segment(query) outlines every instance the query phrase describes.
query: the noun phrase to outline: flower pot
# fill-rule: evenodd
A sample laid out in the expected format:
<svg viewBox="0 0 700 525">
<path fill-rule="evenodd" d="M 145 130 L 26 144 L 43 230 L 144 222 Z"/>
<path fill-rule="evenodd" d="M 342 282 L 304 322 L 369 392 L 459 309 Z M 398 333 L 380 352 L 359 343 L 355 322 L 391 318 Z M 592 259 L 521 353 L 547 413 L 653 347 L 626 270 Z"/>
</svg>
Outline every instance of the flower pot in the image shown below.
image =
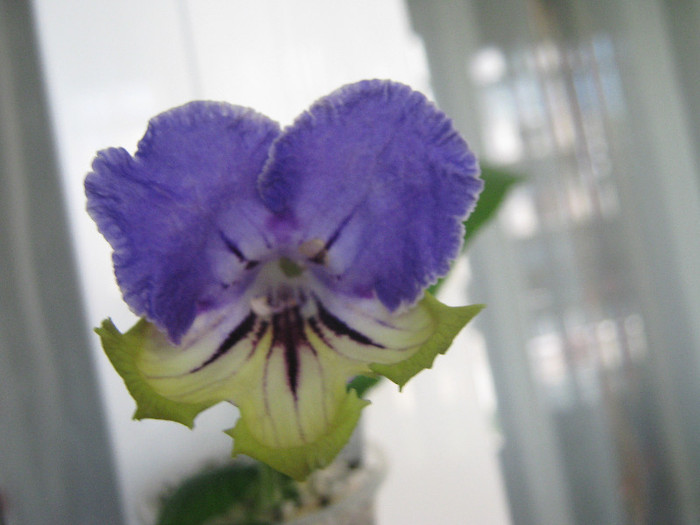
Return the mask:
<svg viewBox="0 0 700 525">
<path fill-rule="evenodd" d="M 272 507 L 259 507 L 254 516 L 237 504 L 226 508 L 214 517 L 211 513 L 207 519 L 201 519 L 202 509 L 198 504 L 194 513 L 192 503 L 186 503 L 187 511 L 168 511 L 169 518 L 165 519 L 159 514 L 164 495 L 162 486 L 157 492 L 152 493 L 141 509 L 140 522 L 146 525 L 166 524 L 171 525 L 272 525 L 369 525 L 374 525 L 374 504 L 377 491 L 385 475 L 386 467 L 383 455 L 374 447 L 362 447 L 362 464 L 357 459 L 350 446 L 350 454 L 341 454 L 328 468 L 315 472 L 304 482 L 298 483 L 288 479 L 287 484 L 292 484 L 294 496 L 284 500 L 280 506 L 278 500 L 273 512 L 265 512 Z M 201 474 L 196 474 L 178 483 L 175 488 L 184 486 L 194 479 L 202 480 L 208 473 L 221 472 L 230 462 L 221 465 L 208 467 Z M 250 484 L 246 479 L 242 486 L 248 487 L 247 494 L 256 494 L 260 486 L 259 478 L 250 478 Z M 215 492 L 220 489 L 215 485 L 200 485 L 197 498 L 211 490 Z M 254 463 L 243 458 L 239 462 L 238 475 Z M 278 516 L 277 521 L 270 519 L 271 514 Z M 191 484 L 187 492 L 192 497 Z"/>
<path fill-rule="evenodd" d="M 308 483 L 316 486 L 322 494 L 306 509 L 302 507 L 298 512 L 298 516 L 279 522 L 285 525 L 371 525 L 375 524 L 374 515 L 374 505 L 377 492 L 386 472 L 386 467 L 384 459 L 376 449 L 370 448 L 365 461 L 363 465 L 353 469 L 346 469 L 341 475 L 337 476 L 332 472 L 334 466 L 317 473 Z"/>
</svg>

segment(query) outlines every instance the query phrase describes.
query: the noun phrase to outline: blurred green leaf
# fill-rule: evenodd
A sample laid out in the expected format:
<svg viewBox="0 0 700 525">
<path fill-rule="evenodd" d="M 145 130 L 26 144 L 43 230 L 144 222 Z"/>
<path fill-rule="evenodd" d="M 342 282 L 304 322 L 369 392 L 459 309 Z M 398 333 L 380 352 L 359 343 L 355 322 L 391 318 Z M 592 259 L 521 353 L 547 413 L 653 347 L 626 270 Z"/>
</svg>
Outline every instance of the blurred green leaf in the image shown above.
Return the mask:
<svg viewBox="0 0 700 525">
<path fill-rule="evenodd" d="M 476 206 L 465 222 L 465 232 L 463 250 L 467 247 L 468 243 L 472 240 L 477 232 L 492 219 L 513 185 L 524 180 L 524 177 L 516 175 L 502 169 L 485 166 L 482 166 L 482 170 L 481 177 L 484 182 L 484 188 L 480 196 Z M 428 289 L 428 292 L 435 295 L 444 281 L 444 277 Z"/>
<path fill-rule="evenodd" d="M 466 230 L 464 239 L 465 247 L 472 239 L 477 231 L 491 219 L 513 185 L 523 180 L 523 177 L 515 175 L 507 171 L 500 169 L 486 166 L 482 166 L 482 172 L 481 176 L 484 183 L 484 188 L 480 196 L 476 207 L 470 215 L 465 223 Z"/>
<path fill-rule="evenodd" d="M 358 375 L 352 380 L 348 384 L 348 389 L 354 389 L 357 393 L 358 397 L 362 397 L 364 393 L 375 385 L 380 381 L 380 376 L 370 376 Z"/>
<path fill-rule="evenodd" d="M 271 525 L 277 521 L 275 514 L 284 500 L 296 500 L 297 493 L 292 480 L 285 476 L 257 462 L 234 461 L 233 463 L 203 471 L 188 478 L 171 493 L 163 498 L 157 525 L 201 525 L 215 518 L 227 515 L 231 516 L 231 522 L 243 525 Z M 261 500 L 261 494 L 266 495 Z"/>
</svg>

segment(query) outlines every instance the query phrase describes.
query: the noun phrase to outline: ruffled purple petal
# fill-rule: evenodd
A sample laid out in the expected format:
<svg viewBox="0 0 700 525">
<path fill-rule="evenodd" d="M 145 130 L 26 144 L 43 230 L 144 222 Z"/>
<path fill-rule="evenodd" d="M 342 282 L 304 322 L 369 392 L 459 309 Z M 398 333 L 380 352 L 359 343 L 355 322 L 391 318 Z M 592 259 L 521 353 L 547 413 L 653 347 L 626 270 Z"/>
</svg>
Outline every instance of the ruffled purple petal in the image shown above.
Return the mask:
<svg viewBox="0 0 700 525">
<path fill-rule="evenodd" d="M 89 213 L 114 249 L 113 258 L 116 276 L 126 302 L 137 315 L 144 315 L 166 332 L 176 343 L 192 324 L 196 315 L 219 304 L 250 280 L 260 257 L 269 249 L 264 226 L 271 215 L 261 201 L 256 188 L 257 178 L 268 158 L 268 152 L 280 129 L 276 123 L 251 110 L 222 103 L 193 102 L 164 113 L 152 119 L 134 157 L 123 149 L 112 148 L 99 152 L 85 183 Z"/>
<path fill-rule="evenodd" d="M 271 160 L 260 179 L 261 196 L 268 207 L 297 229 L 296 244 L 311 263 L 314 272 L 331 289 L 355 296 L 368 297 L 375 295 L 390 309 L 415 301 L 426 287 L 448 271 L 449 263 L 458 253 L 463 237 L 462 221 L 473 207 L 482 187 L 476 158 L 453 127 L 451 121 L 422 95 L 401 84 L 374 80 L 348 85 L 320 100 L 281 135 L 274 145 Z"/>
</svg>

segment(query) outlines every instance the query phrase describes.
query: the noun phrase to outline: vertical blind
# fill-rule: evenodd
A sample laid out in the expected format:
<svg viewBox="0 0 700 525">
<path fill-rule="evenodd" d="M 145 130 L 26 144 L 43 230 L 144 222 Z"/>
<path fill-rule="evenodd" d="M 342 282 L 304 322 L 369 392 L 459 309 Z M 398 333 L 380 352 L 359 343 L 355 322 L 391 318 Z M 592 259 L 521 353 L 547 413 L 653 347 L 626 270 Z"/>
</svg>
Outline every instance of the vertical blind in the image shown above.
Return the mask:
<svg viewBox="0 0 700 525">
<path fill-rule="evenodd" d="M 668 22 L 679 24 L 680 11 L 698 16 L 688 5 L 649 1 L 639 3 L 524 0 L 409 2 L 415 28 L 425 40 L 436 97 L 445 109 L 461 116 L 457 124 L 478 142 L 483 160 L 524 175 L 525 181 L 513 194 L 494 229 L 472 249 L 475 286 L 486 294 L 489 307 L 483 318 L 505 440 L 502 462 L 514 524 L 696 523 L 700 512 L 698 414 L 700 340 L 696 322 L 700 301 L 698 235 L 700 224 L 697 153 L 693 148 L 694 85 L 681 68 L 687 58 L 676 54 L 676 49 L 698 51 L 695 33 L 673 31 Z"/>
</svg>

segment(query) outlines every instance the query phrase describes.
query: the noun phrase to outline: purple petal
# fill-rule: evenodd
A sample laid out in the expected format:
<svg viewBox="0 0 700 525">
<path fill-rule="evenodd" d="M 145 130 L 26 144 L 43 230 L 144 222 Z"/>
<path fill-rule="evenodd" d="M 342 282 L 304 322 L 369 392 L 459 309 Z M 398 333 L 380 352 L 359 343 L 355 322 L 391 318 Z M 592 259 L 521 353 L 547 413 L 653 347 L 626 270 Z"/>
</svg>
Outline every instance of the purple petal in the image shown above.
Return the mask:
<svg viewBox="0 0 700 525">
<path fill-rule="evenodd" d="M 447 272 L 450 260 L 457 255 L 463 236 L 462 221 L 474 205 L 482 186 L 475 157 L 453 127 L 451 121 L 422 95 L 401 84 L 374 80 L 349 85 L 320 100 L 283 133 L 274 145 L 271 160 L 260 180 L 261 195 L 267 206 L 299 229 L 298 241 L 307 253 L 314 246 L 326 247 L 309 260 L 317 263 L 315 272 L 332 289 L 358 296 L 369 297 L 374 294 L 392 311 L 403 302 L 413 302 L 425 287 Z"/>
<path fill-rule="evenodd" d="M 256 259 L 265 249 L 266 239 L 260 230 L 270 215 L 257 194 L 256 179 L 267 159 L 270 146 L 279 133 L 278 124 L 250 110 L 222 103 L 193 102 L 164 113 L 152 119 L 133 159 L 124 149 L 113 148 L 99 152 L 85 183 L 89 212 L 114 250 L 115 273 L 126 302 L 136 314 L 147 316 L 176 342 L 191 325 L 197 313 L 214 306 L 255 267 Z"/>
</svg>

